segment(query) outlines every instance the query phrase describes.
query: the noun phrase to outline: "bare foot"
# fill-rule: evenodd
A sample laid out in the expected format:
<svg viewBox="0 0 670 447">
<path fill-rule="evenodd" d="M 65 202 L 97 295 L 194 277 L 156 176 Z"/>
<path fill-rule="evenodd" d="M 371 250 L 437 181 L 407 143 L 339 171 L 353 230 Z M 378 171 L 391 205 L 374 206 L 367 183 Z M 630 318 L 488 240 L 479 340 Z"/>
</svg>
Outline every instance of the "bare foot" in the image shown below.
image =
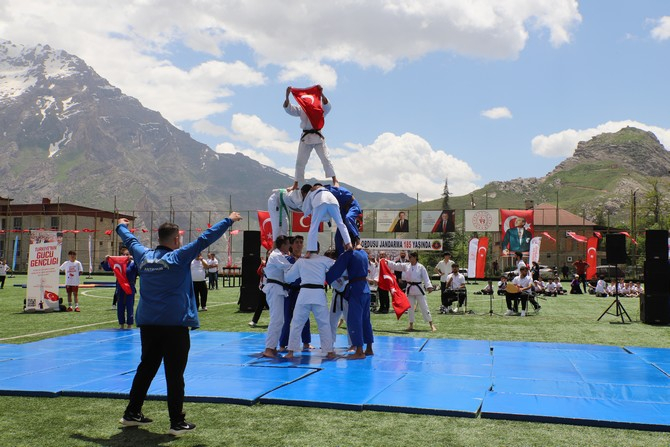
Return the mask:
<svg viewBox="0 0 670 447">
<path fill-rule="evenodd" d="M 283 353 L 288 351 L 288 348 L 286 347 L 280 347 L 277 352 L 282 353 Z"/>
<path fill-rule="evenodd" d="M 350 346 L 347 350 L 347 352 L 354 352 L 356 351 L 356 347 L 352 345 L 353 346 Z"/>
<path fill-rule="evenodd" d="M 409 332 L 414 331 L 414 329 L 412 325 L 409 326 L 404 330 Z"/>
<path fill-rule="evenodd" d="M 270 358 L 277 358 L 277 354 L 275 350 L 270 348 L 266 348 L 262 354 L 263 357 Z"/>
<path fill-rule="evenodd" d="M 347 357 L 348 360 L 352 360 L 365 359 L 366 357 L 365 353 L 363 352 L 357 352 L 352 355 L 348 356 Z"/>
<path fill-rule="evenodd" d="M 374 354 L 373 350 L 370 347 L 366 349 L 364 353 L 367 356 L 373 356 Z"/>
<path fill-rule="evenodd" d="M 308 343 L 304 343 L 306 344 L 303 344 L 303 351 L 307 351 L 315 349 L 314 346 Z"/>
<path fill-rule="evenodd" d="M 341 318 L 338 322 L 337 328 L 339 328 L 344 324 L 344 320 L 342 319 Z"/>
<path fill-rule="evenodd" d="M 328 360 L 332 360 L 337 358 L 337 354 L 336 356 L 335 352 L 329 352 L 326 356 L 325 358 Z"/>
<path fill-rule="evenodd" d="M 289 350 L 288 351 L 288 352 L 284 357 L 288 359 L 293 359 L 295 357 L 293 351 Z"/>
<path fill-rule="evenodd" d="M 432 332 L 436 332 L 437 330 L 436 326 L 431 322 L 430 324 L 431 330 Z"/>
</svg>

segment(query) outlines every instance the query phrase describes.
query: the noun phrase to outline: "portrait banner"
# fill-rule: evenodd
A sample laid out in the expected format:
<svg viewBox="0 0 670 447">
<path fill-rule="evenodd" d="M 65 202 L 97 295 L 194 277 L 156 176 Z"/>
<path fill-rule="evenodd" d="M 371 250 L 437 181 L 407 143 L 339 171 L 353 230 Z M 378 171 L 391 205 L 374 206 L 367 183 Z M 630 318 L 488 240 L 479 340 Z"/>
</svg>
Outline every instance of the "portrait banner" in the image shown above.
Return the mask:
<svg viewBox="0 0 670 447">
<path fill-rule="evenodd" d="M 408 211 L 406 210 L 397 211 L 385 210 L 378 210 L 376 213 L 376 232 L 409 232 L 410 230 L 408 215 Z"/>
<path fill-rule="evenodd" d="M 500 224 L 499 213 L 497 209 L 492 209 L 490 210 L 465 210 L 464 228 L 466 232 L 494 232 L 499 231 Z"/>
<path fill-rule="evenodd" d="M 449 233 L 455 231 L 455 210 L 443 210 L 441 211 L 421 211 L 421 232 L 442 233 Z"/>
<path fill-rule="evenodd" d="M 49 312 L 59 310 L 59 273 L 62 238 L 62 233 L 53 231 L 30 230 L 30 239 L 28 269 L 28 275 L 26 291 L 26 300 L 25 311 Z"/>
<path fill-rule="evenodd" d="M 530 243 L 533 237 L 534 231 L 533 222 L 534 214 L 533 210 L 507 210 L 501 209 L 500 213 L 502 241 L 501 246 L 504 254 L 518 251 L 526 253 L 530 251 Z"/>
</svg>

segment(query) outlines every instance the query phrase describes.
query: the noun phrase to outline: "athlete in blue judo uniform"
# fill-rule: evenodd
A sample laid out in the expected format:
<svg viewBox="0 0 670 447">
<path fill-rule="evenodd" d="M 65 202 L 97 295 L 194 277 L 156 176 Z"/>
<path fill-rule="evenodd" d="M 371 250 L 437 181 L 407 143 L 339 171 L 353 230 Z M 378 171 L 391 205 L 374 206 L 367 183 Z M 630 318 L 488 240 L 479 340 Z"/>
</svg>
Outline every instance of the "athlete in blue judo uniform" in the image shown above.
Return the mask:
<svg viewBox="0 0 670 447">
<path fill-rule="evenodd" d="M 327 282 L 331 284 L 341 277 L 346 270 L 349 280 L 345 293 L 345 297 L 348 301 L 347 327 L 351 342 L 355 349 L 355 353 L 348 358 L 353 359 L 363 359 L 368 355 L 373 355 L 372 345 L 374 341 L 372 327 L 370 320 L 370 291 L 367 280 L 368 270 L 368 256 L 357 239 L 355 249 L 342 253 L 334 264 L 328 271 L 326 275 Z M 364 352 L 363 349 L 364 342 L 367 346 Z"/>
</svg>

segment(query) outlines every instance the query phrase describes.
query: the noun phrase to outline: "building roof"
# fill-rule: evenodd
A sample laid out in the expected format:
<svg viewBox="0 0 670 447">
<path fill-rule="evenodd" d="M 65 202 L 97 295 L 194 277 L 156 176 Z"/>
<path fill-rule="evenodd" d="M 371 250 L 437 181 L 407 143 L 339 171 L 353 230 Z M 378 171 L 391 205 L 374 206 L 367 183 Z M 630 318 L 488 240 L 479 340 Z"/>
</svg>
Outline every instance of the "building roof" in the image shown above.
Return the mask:
<svg viewBox="0 0 670 447">
<path fill-rule="evenodd" d="M 31 216 L 38 215 L 57 216 L 72 215 L 101 218 L 125 218 L 132 221 L 135 220 L 135 216 L 117 213 L 111 211 L 96 209 L 68 203 L 52 203 L 48 198 L 43 198 L 42 203 L 32 204 L 12 204 L 8 206 L 7 204 L 0 204 L 0 216 L 10 215 L 15 216 Z"/>
<path fill-rule="evenodd" d="M 534 207 L 534 226 L 556 226 L 556 206 L 548 203 L 542 203 Z M 563 209 L 558 208 L 558 216 L 559 226 L 568 226 L 572 227 L 579 226 L 595 226 L 596 224 L 589 220 Z"/>
</svg>

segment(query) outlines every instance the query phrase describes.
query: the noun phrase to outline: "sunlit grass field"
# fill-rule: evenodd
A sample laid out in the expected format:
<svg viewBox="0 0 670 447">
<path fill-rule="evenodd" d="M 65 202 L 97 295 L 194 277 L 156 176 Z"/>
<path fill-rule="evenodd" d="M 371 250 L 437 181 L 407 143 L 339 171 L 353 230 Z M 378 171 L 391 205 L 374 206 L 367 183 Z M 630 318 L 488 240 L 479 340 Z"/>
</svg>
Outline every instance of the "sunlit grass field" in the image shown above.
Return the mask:
<svg viewBox="0 0 670 447">
<path fill-rule="evenodd" d="M 120 429 L 118 422 L 126 402 L 118 399 L 0 397 L 3 416 L 0 420 L 0 446 L 335 446 L 405 446 L 418 444 L 442 446 L 670 446 L 670 434 L 553 424 L 428 416 L 366 411 L 360 412 L 257 404 L 252 406 L 198 403 L 185 403 L 188 419 L 199 425 L 195 431 L 177 439 L 166 434 L 169 424 L 165 402 L 148 400 L 143 411 L 156 422 L 140 429 Z M 498 316 L 505 310 L 503 297 L 494 297 L 492 304 L 493 315 L 489 315 L 490 303 L 488 297 L 473 294 L 485 284 L 469 284 L 469 308 L 474 315 L 439 315 L 439 293 L 428 294 L 431 312 L 438 331 L 433 334 L 417 314 L 416 332 L 406 333 L 406 316 L 397 321 L 394 315 L 373 315 L 373 326 L 376 335 L 496 340 L 533 341 L 662 347 L 670 347 L 670 327 L 645 325 L 639 322 L 639 304 L 637 299 L 622 297 L 622 303 L 633 320 L 631 324 L 609 324 L 622 320 L 609 314 L 596 321 L 612 300 L 583 295 L 552 298 L 541 301 L 542 309 L 540 315 L 523 318 Z M 26 290 L 12 286 L 26 281 L 25 275 L 8 279 L 0 295 L 0 343 L 25 343 L 71 333 L 118 327 L 115 311 L 111 309 L 112 288 L 83 289 L 80 299 L 81 313 L 24 314 L 21 309 Z M 201 314 L 201 330 L 264 333 L 269 315 L 264 312 L 257 328 L 248 327 L 251 314 L 238 312 L 239 288 L 221 288 L 209 294 L 208 311 Z M 94 278 L 109 281 L 110 276 Z M 445 382 L 445 394 L 450 385 Z"/>
</svg>

